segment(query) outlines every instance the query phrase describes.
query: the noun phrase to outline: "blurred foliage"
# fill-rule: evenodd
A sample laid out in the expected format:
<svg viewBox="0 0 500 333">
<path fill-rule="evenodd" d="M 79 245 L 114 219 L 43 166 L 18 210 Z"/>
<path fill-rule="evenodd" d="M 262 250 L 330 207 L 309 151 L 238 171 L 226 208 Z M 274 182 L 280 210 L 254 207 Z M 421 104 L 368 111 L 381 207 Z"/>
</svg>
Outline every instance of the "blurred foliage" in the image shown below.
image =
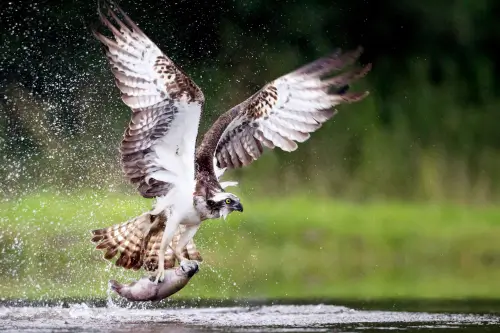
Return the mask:
<svg viewBox="0 0 500 333">
<path fill-rule="evenodd" d="M 275 150 L 245 169 L 229 172 L 225 178 L 241 180 L 236 192 L 245 201 L 245 214 L 230 216 L 228 224 L 217 220 L 205 223 L 196 238 L 207 263 L 179 297 L 499 297 L 496 281 L 500 278 L 498 245 L 500 213 L 494 206 L 500 199 L 500 132 L 497 128 L 500 104 L 500 48 L 496 47 L 500 39 L 499 0 L 414 1 L 408 0 L 354 1 L 350 0 L 226 1 L 177 0 L 173 1 L 122 0 L 120 5 L 164 51 L 203 88 L 207 102 L 200 129 L 201 134 L 224 111 L 248 97 L 265 83 L 337 48 L 349 49 L 361 44 L 365 50 L 360 62 L 374 64 L 368 76 L 353 86 L 353 90 L 370 89 L 371 95 L 362 102 L 340 107 L 340 113 L 291 154 Z M 124 221 L 148 209 L 152 202 L 139 198 L 133 188 L 124 181 L 118 162 L 118 146 L 131 111 L 122 103 L 101 47 L 88 30 L 97 20 L 97 1 L 42 0 L 31 2 L 1 2 L 0 7 L 0 263 L 0 297 L 104 296 L 108 279 L 141 276 L 109 268 L 88 240 L 90 229 Z"/>
<path fill-rule="evenodd" d="M 269 152 L 264 160 L 232 174 L 253 185 L 252 190 L 270 195 L 304 191 L 356 200 L 388 198 L 466 202 L 497 202 L 500 196 L 500 133 L 497 129 L 500 102 L 498 48 L 493 47 L 500 38 L 500 23 L 494 13 L 500 12 L 500 3 L 493 0 L 467 1 L 346 1 L 306 0 L 274 1 L 131 1 L 122 1 L 121 5 L 155 42 L 203 88 L 208 101 L 200 131 L 204 132 L 219 114 L 246 98 L 265 83 L 338 47 L 347 48 L 363 45 L 366 51 L 361 61 L 374 63 L 373 71 L 352 89 L 370 89 L 370 97 L 359 104 L 340 107 L 341 113 L 316 133 L 294 153 Z M 3 196 L 33 193 L 45 187 L 102 188 L 118 186 L 131 191 L 121 178 L 116 149 L 131 112 L 121 102 L 99 43 L 91 36 L 89 28 L 97 23 L 96 2 L 48 0 L 38 2 L 2 4 L 0 56 L 0 173 Z"/>
<path fill-rule="evenodd" d="M 242 198 L 251 214 L 232 214 L 227 221 L 215 220 L 204 223 L 194 239 L 204 259 L 199 272 L 184 289 L 171 298 L 176 299 L 230 299 L 239 298 L 262 299 L 309 299 L 314 298 L 393 299 L 422 298 L 438 299 L 483 298 L 499 298 L 500 294 L 497 284 L 500 274 L 498 239 L 500 235 L 500 210 L 496 207 L 467 207 L 451 205 L 423 205 L 403 203 L 377 203 L 355 204 L 327 199 L 298 197 L 268 201 L 251 196 Z M 102 252 L 95 250 L 90 240 L 89 230 L 122 222 L 147 209 L 149 202 L 136 196 L 126 196 L 116 193 L 88 191 L 79 195 L 69 196 L 47 192 L 1 204 L 0 232 L 0 299 L 21 298 L 36 300 L 49 300 L 66 297 L 106 298 L 109 278 L 125 282 L 142 277 L 143 272 L 125 272 L 102 258 Z"/>
</svg>

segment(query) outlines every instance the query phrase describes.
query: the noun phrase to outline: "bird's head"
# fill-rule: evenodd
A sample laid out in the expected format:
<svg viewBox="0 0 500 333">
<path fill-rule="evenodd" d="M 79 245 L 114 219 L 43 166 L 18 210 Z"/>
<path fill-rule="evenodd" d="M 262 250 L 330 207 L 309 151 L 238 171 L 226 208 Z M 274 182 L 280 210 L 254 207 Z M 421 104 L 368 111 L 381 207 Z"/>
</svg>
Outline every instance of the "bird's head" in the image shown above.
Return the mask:
<svg viewBox="0 0 500 333">
<path fill-rule="evenodd" d="M 231 212 L 236 211 L 243 212 L 243 207 L 241 203 L 239 198 L 235 195 L 231 193 L 225 192 L 217 193 L 207 200 L 207 202 L 211 209 L 219 212 L 219 216 L 225 219 Z"/>
</svg>

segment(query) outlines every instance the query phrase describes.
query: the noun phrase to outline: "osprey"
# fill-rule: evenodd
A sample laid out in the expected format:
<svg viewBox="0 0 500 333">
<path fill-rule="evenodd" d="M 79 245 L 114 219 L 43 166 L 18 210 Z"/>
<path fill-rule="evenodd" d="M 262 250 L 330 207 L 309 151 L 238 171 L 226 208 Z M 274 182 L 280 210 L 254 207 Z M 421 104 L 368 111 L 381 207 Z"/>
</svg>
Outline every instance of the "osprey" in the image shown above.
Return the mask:
<svg viewBox="0 0 500 333">
<path fill-rule="evenodd" d="M 371 69 L 371 65 L 350 70 L 332 77 L 332 73 L 354 63 L 362 52 L 361 48 L 344 53 L 339 51 L 308 64 L 268 83 L 246 100 L 221 115 L 204 135 L 200 144 L 196 147 L 199 123 L 205 100 L 202 90 L 166 55 L 146 35 L 117 5 L 109 1 L 97 10 L 101 21 L 114 36 L 109 38 L 93 29 L 94 36 L 103 44 L 123 102 L 132 110 L 132 117 L 122 139 L 120 148 L 122 169 L 125 175 L 143 197 L 156 199 L 153 209 L 125 223 L 93 231 L 92 241 L 97 244 L 96 248 L 105 251 L 104 258 L 110 260 L 118 254 L 117 266 L 136 270 L 142 268 L 156 275 L 156 282 L 163 281 L 165 269 L 175 266 L 175 258 L 202 260 L 192 239 L 203 220 L 225 217 L 234 211 L 243 212 L 243 205 L 237 196 L 224 190 L 236 182 L 219 182 L 225 170 L 239 168 L 250 164 L 262 155 L 265 147 L 272 149 L 276 147 L 288 152 L 296 150 L 297 144 L 305 141 L 337 112 L 333 107 L 340 104 L 361 101 L 369 92 L 347 92 L 349 84 L 364 75 Z"/>
</svg>

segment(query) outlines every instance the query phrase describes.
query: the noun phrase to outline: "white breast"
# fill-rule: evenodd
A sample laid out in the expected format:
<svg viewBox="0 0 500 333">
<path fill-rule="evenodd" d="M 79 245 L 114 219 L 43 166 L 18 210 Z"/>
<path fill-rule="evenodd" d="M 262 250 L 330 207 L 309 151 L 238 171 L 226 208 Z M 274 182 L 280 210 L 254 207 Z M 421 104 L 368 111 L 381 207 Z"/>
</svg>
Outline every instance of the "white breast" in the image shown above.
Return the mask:
<svg viewBox="0 0 500 333">
<path fill-rule="evenodd" d="M 181 223 L 181 224 L 186 225 L 197 225 L 201 223 L 201 220 L 200 215 L 196 208 L 195 209 L 194 205 L 191 205 L 191 209 L 187 211 L 186 212 L 185 218 Z"/>
</svg>

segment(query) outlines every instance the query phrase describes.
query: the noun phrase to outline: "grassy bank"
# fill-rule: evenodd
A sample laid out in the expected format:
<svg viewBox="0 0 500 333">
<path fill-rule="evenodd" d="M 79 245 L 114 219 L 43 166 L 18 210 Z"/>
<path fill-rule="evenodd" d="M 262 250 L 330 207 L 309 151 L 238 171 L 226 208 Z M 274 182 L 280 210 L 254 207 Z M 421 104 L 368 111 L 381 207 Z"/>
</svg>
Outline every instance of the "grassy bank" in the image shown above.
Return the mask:
<svg viewBox="0 0 500 333">
<path fill-rule="evenodd" d="M 225 220 L 205 222 L 195 238 L 205 260 L 200 272 L 175 298 L 222 298 L 243 297 L 300 298 L 323 297 L 362 298 L 402 298 L 406 297 L 431 298 L 500 297 L 500 244 L 500 208 L 384 202 L 358 204 L 318 198 L 269 199 L 243 196 L 246 211 L 242 214 L 234 214 Z M 0 298 L 105 297 L 109 278 L 124 280 L 141 276 L 141 272 L 124 272 L 104 261 L 89 241 L 89 230 L 124 221 L 148 209 L 151 202 L 132 196 L 91 192 L 70 196 L 45 193 L 0 204 Z"/>
</svg>

